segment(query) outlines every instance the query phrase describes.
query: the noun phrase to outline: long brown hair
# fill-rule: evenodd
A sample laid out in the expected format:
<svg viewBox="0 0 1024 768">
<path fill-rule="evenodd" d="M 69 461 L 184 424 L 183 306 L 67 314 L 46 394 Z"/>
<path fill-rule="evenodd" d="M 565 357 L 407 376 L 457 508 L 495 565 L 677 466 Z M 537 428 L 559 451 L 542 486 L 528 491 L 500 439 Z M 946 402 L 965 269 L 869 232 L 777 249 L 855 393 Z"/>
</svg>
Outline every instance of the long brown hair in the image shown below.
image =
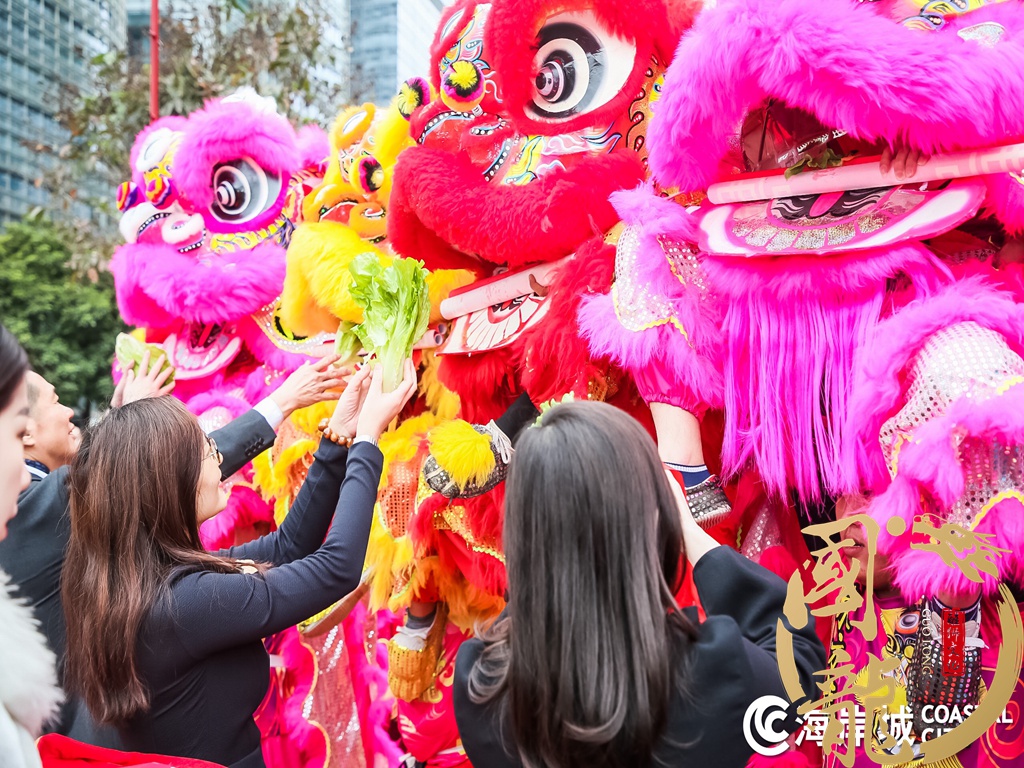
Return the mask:
<svg viewBox="0 0 1024 768">
<path fill-rule="evenodd" d="M 67 626 L 67 681 L 71 689 L 82 696 L 94 717 L 103 723 L 118 724 L 149 707 L 149 695 L 136 667 L 136 646 L 143 621 L 177 569 L 193 567 L 227 573 L 237 569 L 236 562 L 204 552 L 199 536 L 197 516 L 197 496 L 206 441 L 197 421 L 176 398 L 164 397 L 136 401 L 113 410 L 87 433 L 70 471 L 71 535 L 62 575 L 62 597 Z"/>
<path fill-rule="evenodd" d="M 0 410 L 7 408 L 11 401 L 15 391 L 23 379 L 28 368 L 28 363 L 26 352 L 15 337 L 7 328 L 0 324 Z"/>
<path fill-rule="evenodd" d="M 682 535 L 680 515 L 652 439 L 635 420 L 616 408 L 600 403 L 569 403 L 549 409 L 538 427 L 525 430 L 519 440 L 507 479 L 504 543 L 508 572 L 508 604 L 505 617 L 481 634 L 486 647 L 470 675 L 469 696 L 479 704 L 496 698 L 519 756 L 527 768 L 628 767 L 647 764 L 665 727 L 672 691 L 686 694 L 687 646 L 696 636 L 696 627 L 679 609 L 673 596 L 681 581 Z"/>
</svg>

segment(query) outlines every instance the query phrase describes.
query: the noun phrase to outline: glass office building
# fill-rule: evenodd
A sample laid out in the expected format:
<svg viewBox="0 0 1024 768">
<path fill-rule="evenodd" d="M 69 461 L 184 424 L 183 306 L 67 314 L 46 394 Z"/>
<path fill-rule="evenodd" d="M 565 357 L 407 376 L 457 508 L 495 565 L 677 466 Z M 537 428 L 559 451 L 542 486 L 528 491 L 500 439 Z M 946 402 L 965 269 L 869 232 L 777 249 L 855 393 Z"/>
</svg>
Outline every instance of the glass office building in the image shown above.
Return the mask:
<svg viewBox="0 0 1024 768">
<path fill-rule="evenodd" d="M 411 76 L 428 76 L 429 51 L 434 32 L 444 7 L 451 4 L 452 0 L 348 0 L 352 32 L 351 49 L 351 62 L 355 82 L 352 86 L 354 101 L 366 100 L 381 104 L 387 104 L 397 92 L 399 85 Z"/>
<path fill-rule="evenodd" d="M 47 150 L 65 142 L 55 118 L 62 88 L 66 83 L 87 89 L 90 85 L 88 64 L 92 57 L 125 45 L 125 0 L 0 0 L 0 223 L 18 219 L 34 207 L 47 205 L 46 193 L 37 185 L 48 163 L 56 160 Z"/>
</svg>

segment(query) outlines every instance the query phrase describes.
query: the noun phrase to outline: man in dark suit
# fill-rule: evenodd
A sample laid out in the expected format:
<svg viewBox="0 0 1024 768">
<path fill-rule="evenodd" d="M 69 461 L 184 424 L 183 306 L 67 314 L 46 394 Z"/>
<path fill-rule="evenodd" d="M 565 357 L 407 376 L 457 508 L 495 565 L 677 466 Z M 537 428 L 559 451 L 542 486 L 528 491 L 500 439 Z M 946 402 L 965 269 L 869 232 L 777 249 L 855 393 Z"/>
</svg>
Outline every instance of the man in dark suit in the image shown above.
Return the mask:
<svg viewBox="0 0 1024 768">
<path fill-rule="evenodd" d="M 0 544 L 0 569 L 7 573 L 20 594 L 31 606 L 48 643 L 58 660 L 58 677 L 63 686 L 63 668 L 66 636 L 60 589 L 63 560 L 70 533 L 69 499 L 66 482 L 68 467 L 78 448 L 81 436 L 71 422 L 73 411 L 60 403 L 53 386 L 35 372 L 28 373 L 30 412 L 29 428 L 25 440 L 26 464 L 31 475 L 31 485 L 19 495 L 17 515 L 8 523 L 8 535 Z M 210 434 L 222 455 L 221 473 L 224 480 L 273 444 L 277 428 L 294 410 L 336 397 L 327 391 L 343 384 L 336 371 L 328 368 L 335 358 L 326 358 L 313 365 L 303 366 L 286 379 L 280 388 L 254 408 Z M 119 384 L 111 407 L 169 392 L 159 359 L 150 368 L 148 355 L 141 361 L 138 374 L 126 375 Z M 118 745 L 98 732 L 88 717 L 80 716 L 80 705 L 69 697 L 58 722 L 50 726 L 52 730 L 90 743 L 112 746 Z"/>
</svg>

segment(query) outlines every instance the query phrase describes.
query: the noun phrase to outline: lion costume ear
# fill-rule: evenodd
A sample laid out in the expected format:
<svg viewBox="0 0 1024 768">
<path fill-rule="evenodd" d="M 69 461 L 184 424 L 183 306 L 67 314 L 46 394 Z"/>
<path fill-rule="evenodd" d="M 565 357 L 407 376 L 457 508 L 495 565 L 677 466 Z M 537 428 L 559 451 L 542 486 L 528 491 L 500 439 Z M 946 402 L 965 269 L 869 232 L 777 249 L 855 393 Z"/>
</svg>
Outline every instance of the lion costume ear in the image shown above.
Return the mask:
<svg viewBox="0 0 1024 768">
<path fill-rule="evenodd" d="M 677 42 L 692 25 L 696 17 L 704 7 L 711 7 L 715 6 L 715 0 L 666 0 L 666 11 L 672 36 Z"/>
</svg>

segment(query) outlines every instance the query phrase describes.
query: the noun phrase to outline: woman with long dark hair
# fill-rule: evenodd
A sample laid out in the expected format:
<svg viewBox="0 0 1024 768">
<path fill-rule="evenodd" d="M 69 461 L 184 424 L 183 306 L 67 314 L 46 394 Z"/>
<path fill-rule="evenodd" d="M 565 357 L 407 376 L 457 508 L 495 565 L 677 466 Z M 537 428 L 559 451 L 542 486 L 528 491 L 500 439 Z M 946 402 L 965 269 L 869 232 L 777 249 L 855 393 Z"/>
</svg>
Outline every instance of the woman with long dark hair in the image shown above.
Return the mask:
<svg viewBox="0 0 1024 768">
<path fill-rule="evenodd" d="M 82 696 L 95 719 L 117 727 L 125 747 L 133 751 L 199 758 L 238 768 L 263 767 L 259 733 L 252 716 L 266 693 L 269 661 L 261 639 L 316 614 L 358 587 L 382 465 L 377 439 L 416 389 L 415 369 L 408 360 L 403 383 L 392 393 L 383 393 L 380 368 L 369 379 L 366 367 L 351 379 L 331 418 L 306 479 L 279 531 L 252 542 L 213 554 L 202 550 L 198 525 L 224 508 L 217 448 L 179 401 L 166 397 L 137 401 L 111 411 L 86 437 L 71 470 L 71 537 L 63 574 L 63 600 L 67 621 L 69 686 Z"/>
<path fill-rule="evenodd" d="M 54 654 L 48 649 L 30 609 L 18 598 L 7 574 L 0 570 L 0 764 L 6 768 L 38 768 L 40 760 L 34 744 L 46 722 L 55 715 L 63 697 L 57 685 Z M 16 514 L 19 493 L 29 486 L 30 478 L 24 462 L 23 440 L 28 431 L 27 356 L 16 338 L 0 324 L 0 540 L 7 536 L 7 524 Z"/>
<path fill-rule="evenodd" d="M 465 751 L 473 764 L 490 768 L 635 768 L 688 765 L 743 766 L 753 752 L 743 736 L 743 716 L 750 703 L 764 694 L 785 695 L 775 657 L 775 633 L 786 596 L 786 583 L 729 548 L 720 546 L 692 520 L 678 486 L 666 476 L 655 444 L 637 421 L 606 404 L 581 402 L 555 406 L 520 437 L 507 479 L 504 542 L 508 573 L 508 606 L 496 623 L 459 649 L 454 689 L 456 715 Z M 795 656 L 804 693 L 813 695 L 812 673 L 825 667 L 825 652 L 810 623 L 794 635 Z M 673 599 L 688 560 L 708 620 L 698 625 L 694 611 L 681 611 Z"/>
</svg>

